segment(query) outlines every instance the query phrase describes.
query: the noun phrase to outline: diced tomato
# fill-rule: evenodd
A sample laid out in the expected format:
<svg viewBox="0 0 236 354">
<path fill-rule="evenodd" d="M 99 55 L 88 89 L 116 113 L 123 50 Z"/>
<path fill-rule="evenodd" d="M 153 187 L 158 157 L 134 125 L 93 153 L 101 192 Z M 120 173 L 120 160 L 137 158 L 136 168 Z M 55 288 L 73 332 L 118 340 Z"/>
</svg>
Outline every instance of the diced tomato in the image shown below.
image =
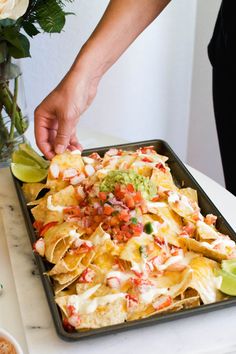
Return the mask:
<svg viewBox="0 0 236 354">
<path fill-rule="evenodd" d="M 58 222 L 56 221 L 52 222 L 50 222 L 43 226 L 40 232 L 40 236 L 44 236 L 47 231 L 52 227 L 58 224 Z"/>
<path fill-rule="evenodd" d="M 130 182 L 129 185 L 128 183 L 126 187 L 129 192 L 133 193 L 135 191 L 134 187 Z"/>
<path fill-rule="evenodd" d="M 153 304 L 154 309 L 157 311 L 161 310 L 171 305 L 172 303 L 172 298 L 168 295 L 163 295 L 159 297 Z"/>
<path fill-rule="evenodd" d="M 110 220 L 110 225 L 113 226 L 119 225 L 119 219 L 118 215 L 116 216 L 112 216 Z"/>
<path fill-rule="evenodd" d="M 134 274 L 139 278 L 141 278 L 143 274 L 142 272 L 139 272 L 133 269 L 131 269 Z M 130 278 L 130 279 L 132 283 L 134 279 L 136 282 L 136 278 Z"/>
<path fill-rule="evenodd" d="M 147 279 L 142 279 L 142 273 L 135 272 L 139 274 L 138 278 L 130 278 L 131 282 L 136 286 L 149 286 L 153 285 L 151 281 Z M 133 272 L 135 273 L 134 269 Z"/>
<path fill-rule="evenodd" d="M 152 159 L 148 157 L 145 157 L 141 159 L 143 160 L 141 161 L 146 162 L 150 162 L 150 163 L 154 161 Z"/>
<path fill-rule="evenodd" d="M 81 214 L 81 210 L 79 206 L 69 206 L 71 207 L 67 207 L 63 210 L 64 214 L 67 214 L 73 216 L 80 216 Z"/>
<path fill-rule="evenodd" d="M 72 305 L 67 305 L 66 307 L 68 315 L 68 317 L 72 316 L 76 311 L 75 307 Z"/>
<path fill-rule="evenodd" d="M 134 295 L 128 294 L 126 295 L 127 303 L 127 307 L 130 308 L 138 304 L 138 298 Z"/>
<path fill-rule="evenodd" d="M 124 231 L 123 233 L 123 237 L 124 241 L 127 241 L 134 236 L 130 231 Z"/>
<path fill-rule="evenodd" d="M 132 231 L 134 236 L 138 236 L 141 235 L 142 231 L 143 233 L 143 225 L 140 223 L 136 224 L 130 224 L 130 227 Z"/>
<path fill-rule="evenodd" d="M 118 218 L 119 216 L 119 220 L 127 222 L 130 220 L 130 216 L 127 210 L 123 210 L 119 213 Z"/>
<path fill-rule="evenodd" d="M 118 266 L 121 271 L 125 271 L 124 263 L 125 262 L 117 257 L 116 259 L 115 257 L 115 262 Z"/>
<path fill-rule="evenodd" d="M 100 200 L 105 201 L 107 200 L 107 193 L 103 192 L 99 192 L 98 196 Z"/>
<path fill-rule="evenodd" d="M 87 253 L 93 249 L 94 247 L 95 246 L 91 246 L 85 242 L 81 245 L 81 246 L 74 250 L 75 255 L 76 254 L 80 254 Z"/>
<path fill-rule="evenodd" d="M 133 197 L 129 195 L 126 195 L 125 198 L 125 203 L 129 209 L 134 209 L 135 207 L 135 202 Z"/>
<path fill-rule="evenodd" d="M 114 210 L 115 209 L 108 204 L 105 204 L 103 208 L 103 210 L 104 214 L 108 216 L 112 214 Z"/>
<path fill-rule="evenodd" d="M 159 163 L 154 166 L 160 170 L 165 173 L 166 172 L 166 168 L 165 167 L 162 163 Z"/>
<path fill-rule="evenodd" d="M 133 198 L 135 203 L 140 203 L 142 200 L 142 195 L 140 191 L 138 191 L 134 194 Z"/>
<path fill-rule="evenodd" d="M 153 152 L 154 151 L 155 153 L 154 146 L 147 146 L 145 147 L 140 148 L 141 153 L 145 154 L 149 152 Z"/>
<path fill-rule="evenodd" d="M 116 183 L 115 188 L 114 194 L 116 198 L 120 200 L 121 199 L 123 199 L 125 195 L 125 191 L 121 190 L 121 187 L 118 183 L 117 185 Z"/>
<path fill-rule="evenodd" d="M 43 227 L 43 223 L 44 222 L 35 220 L 33 224 L 33 227 L 40 233 Z"/>
<path fill-rule="evenodd" d="M 100 215 L 95 215 L 94 218 L 94 220 L 96 223 L 100 223 L 102 220 L 102 216 Z"/>
<path fill-rule="evenodd" d="M 160 196 L 157 196 L 151 199 L 153 200 L 150 201 L 154 202 L 158 202 L 160 200 Z"/>
<path fill-rule="evenodd" d="M 75 329 L 73 325 L 72 327 L 71 323 L 70 325 L 69 322 L 67 318 L 64 318 L 63 321 L 63 326 L 66 331 L 72 333 L 70 332 L 74 332 Z"/>
</svg>

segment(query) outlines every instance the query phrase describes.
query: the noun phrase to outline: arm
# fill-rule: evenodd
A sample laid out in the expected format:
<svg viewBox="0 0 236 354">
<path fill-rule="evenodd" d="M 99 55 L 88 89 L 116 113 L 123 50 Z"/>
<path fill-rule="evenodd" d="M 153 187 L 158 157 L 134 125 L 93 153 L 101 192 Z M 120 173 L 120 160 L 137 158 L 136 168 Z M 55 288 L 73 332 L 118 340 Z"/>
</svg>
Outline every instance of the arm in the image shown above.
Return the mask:
<svg viewBox="0 0 236 354">
<path fill-rule="evenodd" d="M 102 18 L 91 36 L 82 48 L 71 68 L 59 85 L 45 99 L 38 107 L 35 112 L 35 133 L 37 145 L 49 160 L 54 156 L 54 152 L 59 153 L 63 152 L 66 148 L 75 149 L 80 147 L 76 137 L 75 129 L 80 116 L 88 107 L 91 103 L 96 94 L 98 84 L 104 74 L 115 62 L 144 29 L 158 16 L 170 0 L 111 0 Z"/>
</svg>

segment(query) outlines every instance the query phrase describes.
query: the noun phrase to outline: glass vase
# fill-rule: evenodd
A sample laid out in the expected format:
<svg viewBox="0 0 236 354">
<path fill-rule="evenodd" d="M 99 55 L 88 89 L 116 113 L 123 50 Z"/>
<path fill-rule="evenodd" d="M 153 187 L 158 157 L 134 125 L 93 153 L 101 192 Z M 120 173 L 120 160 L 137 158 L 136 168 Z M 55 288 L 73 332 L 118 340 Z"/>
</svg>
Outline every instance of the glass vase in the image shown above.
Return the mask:
<svg viewBox="0 0 236 354">
<path fill-rule="evenodd" d="M 28 127 L 28 118 L 26 112 L 26 104 L 21 69 L 16 63 L 12 63 L 10 59 L 0 64 L 0 167 L 4 167 L 9 165 L 11 161 L 11 156 L 13 152 L 17 148 L 19 144 L 25 141 L 24 134 Z"/>
</svg>

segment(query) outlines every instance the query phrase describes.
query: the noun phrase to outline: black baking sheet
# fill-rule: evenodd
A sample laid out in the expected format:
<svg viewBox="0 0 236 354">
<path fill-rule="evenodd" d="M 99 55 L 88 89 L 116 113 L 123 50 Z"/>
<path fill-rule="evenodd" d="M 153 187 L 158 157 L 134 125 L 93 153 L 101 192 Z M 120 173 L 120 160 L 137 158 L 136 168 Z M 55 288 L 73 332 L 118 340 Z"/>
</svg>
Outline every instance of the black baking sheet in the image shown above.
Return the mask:
<svg viewBox="0 0 236 354">
<path fill-rule="evenodd" d="M 49 264 L 38 255 L 34 253 L 36 261 L 49 305 L 57 333 L 63 340 L 70 341 L 75 341 L 83 338 L 105 334 L 159 323 L 173 320 L 231 306 L 236 304 L 236 296 L 229 299 L 211 304 L 201 306 L 172 313 L 155 315 L 148 318 L 127 322 L 102 328 L 70 333 L 63 328 L 61 314 L 54 300 L 54 295 L 52 282 L 45 273 L 49 268 Z M 109 148 L 114 147 L 121 148 L 127 150 L 135 150 L 140 147 L 152 145 L 159 154 L 169 157 L 168 163 L 176 184 L 182 187 L 190 187 L 198 191 L 199 206 L 203 215 L 211 213 L 217 216 L 217 228 L 221 233 L 226 234 L 236 242 L 236 235 L 234 231 L 227 222 L 222 215 L 196 181 L 170 147 L 164 140 L 150 140 L 112 146 L 101 147 L 92 149 L 84 150 L 83 155 L 88 155 L 96 151 L 102 156 Z M 30 210 L 27 206 L 21 187 L 22 183 L 13 177 L 16 189 L 21 206 L 27 229 L 32 246 L 37 239 L 32 225 L 33 221 Z"/>
</svg>

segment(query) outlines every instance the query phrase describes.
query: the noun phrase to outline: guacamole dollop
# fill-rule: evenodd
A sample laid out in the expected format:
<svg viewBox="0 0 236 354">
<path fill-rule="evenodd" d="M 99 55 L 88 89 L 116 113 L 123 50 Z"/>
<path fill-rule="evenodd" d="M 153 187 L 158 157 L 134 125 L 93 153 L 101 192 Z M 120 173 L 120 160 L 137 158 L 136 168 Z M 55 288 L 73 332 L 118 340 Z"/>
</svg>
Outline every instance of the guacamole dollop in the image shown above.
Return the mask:
<svg viewBox="0 0 236 354">
<path fill-rule="evenodd" d="M 105 192 L 114 192 L 115 186 L 116 184 L 125 185 L 132 184 L 134 188 L 136 191 L 140 191 L 142 194 L 143 198 L 148 199 L 149 199 L 153 198 L 156 194 L 156 189 L 155 185 L 151 182 L 149 178 L 138 174 L 135 171 L 131 170 L 116 170 L 108 172 L 108 173 L 100 185 L 100 191 Z"/>
</svg>

